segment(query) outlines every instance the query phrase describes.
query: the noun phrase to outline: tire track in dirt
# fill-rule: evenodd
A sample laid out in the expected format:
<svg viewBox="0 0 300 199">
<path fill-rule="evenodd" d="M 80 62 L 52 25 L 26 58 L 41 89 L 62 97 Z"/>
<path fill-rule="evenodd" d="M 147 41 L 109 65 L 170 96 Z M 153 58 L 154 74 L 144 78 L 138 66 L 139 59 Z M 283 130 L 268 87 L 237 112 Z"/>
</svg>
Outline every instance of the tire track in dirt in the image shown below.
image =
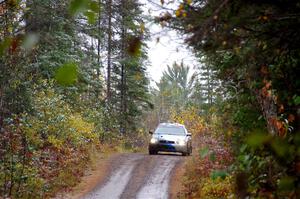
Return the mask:
<svg viewBox="0 0 300 199">
<path fill-rule="evenodd" d="M 161 158 L 157 161 L 157 166 L 153 170 L 150 176 L 150 177 L 144 185 L 139 191 L 136 198 L 139 199 L 164 199 L 168 198 L 169 192 L 168 194 L 168 189 L 170 177 L 170 174 L 172 170 L 179 161 L 178 157 L 175 157 L 171 156 L 173 157 Z"/>
<path fill-rule="evenodd" d="M 102 183 L 96 186 L 92 191 L 85 195 L 82 199 L 119 199 L 167 199 L 169 195 L 168 191 L 169 189 L 169 183 L 172 172 L 176 165 L 183 161 L 183 157 L 176 155 L 168 155 L 164 154 L 152 156 L 144 154 L 134 153 L 130 154 L 124 154 L 119 156 L 116 160 L 112 161 L 110 171 L 107 175 L 106 180 Z"/>
</svg>

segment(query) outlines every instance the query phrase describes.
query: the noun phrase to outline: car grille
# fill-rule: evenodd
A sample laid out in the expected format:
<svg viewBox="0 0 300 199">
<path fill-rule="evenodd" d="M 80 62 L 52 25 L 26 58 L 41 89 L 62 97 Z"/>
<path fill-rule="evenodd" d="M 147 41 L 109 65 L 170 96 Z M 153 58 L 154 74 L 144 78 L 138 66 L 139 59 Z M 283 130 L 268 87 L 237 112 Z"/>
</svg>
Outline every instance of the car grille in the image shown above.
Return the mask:
<svg viewBox="0 0 300 199">
<path fill-rule="evenodd" d="M 174 144 L 176 142 L 173 141 L 163 140 L 158 141 L 161 143 L 170 144 Z"/>
</svg>

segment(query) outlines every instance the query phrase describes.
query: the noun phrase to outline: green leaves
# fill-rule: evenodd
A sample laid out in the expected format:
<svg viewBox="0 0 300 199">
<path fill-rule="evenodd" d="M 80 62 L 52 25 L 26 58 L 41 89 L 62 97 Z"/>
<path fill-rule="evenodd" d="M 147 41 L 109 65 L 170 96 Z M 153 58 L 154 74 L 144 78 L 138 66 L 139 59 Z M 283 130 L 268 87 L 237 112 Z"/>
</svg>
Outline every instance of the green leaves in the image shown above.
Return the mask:
<svg viewBox="0 0 300 199">
<path fill-rule="evenodd" d="M 73 84 L 77 81 L 78 72 L 77 65 L 74 63 L 67 63 L 63 65 L 56 71 L 55 78 L 55 80 L 61 85 L 65 86 L 69 86 Z"/>
<path fill-rule="evenodd" d="M 246 140 L 247 144 L 252 147 L 255 148 L 257 148 L 261 146 L 269 141 L 270 141 L 271 137 L 271 135 L 264 133 L 254 133 L 250 135 L 246 138 Z"/>
<path fill-rule="evenodd" d="M 207 147 L 200 149 L 199 152 L 201 158 L 205 158 L 209 153 L 209 148 Z"/>
<path fill-rule="evenodd" d="M 247 137 L 246 142 L 251 148 L 256 149 L 265 147 L 269 149 L 273 152 L 275 156 L 281 159 L 288 161 L 292 160 L 296 153 L 296 148 L 288 142 L 288 140 L 284 138 L 275 137 L 270 135 L 266 133 L 253 133 Z"/>
<path fill-rule="evenodd" d="M 300 105 L 300 96 L 294 95 L 293 98 L 294 104 L 296 105 Z"/>
<path fill-rule="evenodd" d="M 72 0 L 70 4 L 70 5 L 69 9 L 71 14 L 74 15 L 79 14 L 79 13 L 84 11 L 88 6 L 89 2 L 89 0 Z"/>
<path fill-rule="evenodd" d="M 87 17 L 88 21 L 90 24 L 94 24 L 96 21 L 96 14 L 98 14 L 100 10 L 100 6 L 98 2 L 91 0 L 72 0 L 70 4 L 69 10 L 72 15 L 76 15 L 80 13 L 82 13 Z"/>
<path fill-rule="evenodd" d="M 208 147 L 205 147 L 201 149 L 200 148 L 199 153 L 200 157 L 203 158 L 207 157 L 209 154 L 209 160 L 213 162 L 217 161 L 216 160 L 216 153 L 214 151 L 210 151 Z"/>
<path fill-rule="evenodd" d="M 99 1 L 89 1 L 89 9 L 94 12 L 97 13 L 99 12 L 100 6 L 98 2 Z"/>
<path fill-rule="evenodd" d="M 285 140 L 280 138 L 274 138 L 271 143 L 271 147 L 278 157 L 284 158 L 286 159 L 291 157 L 291 155 L 294 155 L 293 147 Z"/>
<path fill-rule="evenodd" d="M 210 161 L 215 162 L 216 160 L 216 153 L 213 151 L 210 155 L 209 157 Z"/>
<path fill-rule="evenodd" d="M 211 172 L 211 176 L 210 176 L 212 180 L 217 180 L 215 179 L 220 178 L 224 180 L 228 174 L 226 171 L 222 170 L 216 170 Z"/>
<path fill-rule="evenodd" d="M 290 191 L 294 189 L 295 187 L 294 183 L 295 179 L 296 178 L 289 176 L 285 176 L 287 177 L 283 177 L 279 180 L 278 185 L 279 189 L 283 191 Z"/>
<path fill-rule="evenodd" d="M 85 13 L 84 11 L 84 15 L 87 17 L 89 25 L 90 24 L 94 24 L 96 21 L 96 16 L 94 12 L 90 11 L 86 11 Z"/>
<path fill-rule="evenodd" d="M 0 44 L 0 55 L 3 55 L 7 49 L 8 49 L 11 44 L 12 40 L 10 37 L 6 37 Z"/>
</svg>

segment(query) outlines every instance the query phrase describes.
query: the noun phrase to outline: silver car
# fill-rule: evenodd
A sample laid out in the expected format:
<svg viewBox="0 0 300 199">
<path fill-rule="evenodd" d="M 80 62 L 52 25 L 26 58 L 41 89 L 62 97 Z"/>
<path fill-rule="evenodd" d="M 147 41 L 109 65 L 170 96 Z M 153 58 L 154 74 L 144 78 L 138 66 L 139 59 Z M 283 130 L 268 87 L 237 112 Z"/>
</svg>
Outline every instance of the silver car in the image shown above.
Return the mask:
<svg viewBox="0 0 300 199">
<path fill-rule="evenodd" d="M 154 133 L 150 130 L 150 134 L 152 134 L 151 139 L 149 145 L 149 154 L 151 155 L 156 154 L 160 151 L 169 152 L 178 152 L 182 153 L 183 156 L 190 155 L 192 152 L 192 148 L 191 135 L 187 130 L 184 125 L 179 124 L 175 123 L 160 123 L 156 129 Z"/>
</svg>

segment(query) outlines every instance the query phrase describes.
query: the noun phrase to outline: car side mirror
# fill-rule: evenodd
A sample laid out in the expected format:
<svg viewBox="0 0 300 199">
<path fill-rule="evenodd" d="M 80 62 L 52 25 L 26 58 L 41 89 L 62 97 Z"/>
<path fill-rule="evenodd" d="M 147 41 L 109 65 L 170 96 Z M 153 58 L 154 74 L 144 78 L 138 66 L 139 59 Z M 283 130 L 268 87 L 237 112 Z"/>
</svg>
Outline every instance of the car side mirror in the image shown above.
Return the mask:
<svg viewBox="0 0 300 199">
<path fill-rule="evenodd" d="M 149 134 L 153 135 L 151 134 L 153 134 L 153 130 L 149 130 Z"/>
<path fill-rule="evenodd" d="M 190 133 L 185 134 L 190 137 L 193 135 Z"/>
</svg>

